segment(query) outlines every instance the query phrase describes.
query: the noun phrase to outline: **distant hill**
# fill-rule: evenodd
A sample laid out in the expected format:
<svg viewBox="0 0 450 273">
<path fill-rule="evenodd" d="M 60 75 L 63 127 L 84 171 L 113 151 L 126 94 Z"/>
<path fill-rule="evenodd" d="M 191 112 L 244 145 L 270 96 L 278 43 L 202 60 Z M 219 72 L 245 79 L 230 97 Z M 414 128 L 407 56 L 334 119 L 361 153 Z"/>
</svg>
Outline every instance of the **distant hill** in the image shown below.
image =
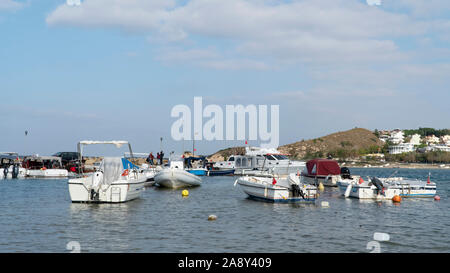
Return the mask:
<svg viewBox="0 0 450 273">
<path fill-rule="evenodd" d="M 229 148 L 221 150 L 207 157 L 208 161 L 216 162 L 221 161 L 223 161 L 232 155 L 241 155 L 245 154 L 245 147 L 231 147 L 233 148 Z"/>
<path fill-rule="evenodd" d="M 289 154 L 291 158 L 302 159 L 308 159 L 318 157 L 326 157 L 330 155 L 335 158 L 346 158 L 355 157 L 359 155 L 378 152 L 384 144 L 372 131 L 361 128 L 357 128 L 342 132 L 338 132 L 333 134 L 318 138 L 304 141 L 304 140 L 281 146 L 278 148 L 281 152 Z M 223 149 L 209 156 L 208 155 L 208 160 L 213 162 L 222 161 L 234 154 L 245 154 L 245 147 L 233 147 L 231 148 Z"/>
<path fill-rule="evenodd" d="M 306 159 L 318 157 L 326 157 L 329 155 L 336 158 L 344 158 L 355 157 L 362 154 L 373 153 L 378 151 L 384 144 L 372 131 L 361 128 L 357 128 L 346 131 L 334 133 L 326 136 L 310 140 L 304 140 L 282 146 L 278 148 L 282 152 L 290 154 L 292 158 L 302 159 Z"/>
</svg>

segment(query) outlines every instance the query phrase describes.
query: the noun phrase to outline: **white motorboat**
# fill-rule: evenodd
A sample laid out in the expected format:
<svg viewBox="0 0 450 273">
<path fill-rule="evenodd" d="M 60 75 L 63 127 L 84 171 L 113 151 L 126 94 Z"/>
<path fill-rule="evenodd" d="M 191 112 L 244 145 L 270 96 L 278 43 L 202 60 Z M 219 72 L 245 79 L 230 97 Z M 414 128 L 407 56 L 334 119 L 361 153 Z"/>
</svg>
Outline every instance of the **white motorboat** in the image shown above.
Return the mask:
<svg viewBox="0 0 450 273">
<path fill-rule="evenodd" d="M 239 185 L 243 192 L 247 194 L 250 198 L 263 201 L 272 202 L 281 202 L 285 203 L 300 202 L 315 202 L 317 195 L 317 187 L 311 185 L 305 184 L 300 181 L 300 177 L 295 174 L 291 174 L 285 178 L 277 178 L 273 177 L 271 178 L 265 177 L 245 176 L 241 177 L 236 180 L 234 186 Z"/>
<path fill-rule="evenodd" d="M 233 155 L 229 157 L 227 161 L 223 161 L 214 163 L 213 167 L 217 169 L 224 170 L 234 169 L 236 175 L 243 175 L 250 170 L 256 170 L 269 171 L 277 175 L 287 175 L 290 173 L 302 172 L 305 167 L 305 162 L 301 161 L 293 161 L 288 158 L 288 156 L 275 149 L 262 148 L 258 147 L 246 147 L 245 155 Z"/>
<path fill-rule="evenodd" d="M 132 168 L 136 169 L 139 174 L 139 175 L 147 177 L 146 178 L 145 187 L 153 186 L 155 182 L 154 183 L 154 178 L 157 173 L 162 170 L 161 166 L 157 166 L 150 164 L 144 163 L 139 166 L 134 165 L 133 163 L 129 162 L 129 167 Z M 135 158 L 147 158 L 148 154 L 146 153 L 133 153 L 133 156 L 129 153 L 125 153 L 124 156 L 125 158 L 129 159 L 130 157 Z"/>
<path fill-rule="evenodd" d="M 434 197 L 436 194 L 436 183 L 430 181 L 430 176 L 427 181 L 416 180 L 406 179 L 402 177 L 393 177 L 389 178 L 380 178 L 380 180 L 391 185 L 399 186 L 400 190 L 400 197 Z"/>
<path fill-rule="evenodd" d="M 160 186 L 174 189 L 178 188 L 195 186 L 199 186 L 202 182 L 201 178 L 184 170 L 184 160 L 181 158 L 177 159 L 171 159 L 169 163 L 169 167 L 160 171 L 160 172 L 155 175 L 155 183 Z"/>
<path fill-rule="evenodd" d="M 139 174 L 140 173 L 147 178 L 146 179 L 145 186 L 147 187 L 152 186 L 155 184 L 155 180 L 154 179 L 157 173 L 161 171 L 163 167 L 159 166 L 148 166 L 148 164 L 142 164 L 138 170 Z"/>
<path fill-rule="evenodd" d="M 25 157 L 23 161 L 23 166 L 27 169 L 26 176 L 32 178 L 68 178 L 69 174 L 68 170 L 62 168 L 62 162 L 61 157 L 51 156 L 43 156 L 33 155 L 35 156 Z"/>
<path fill-rule="evenodd" d="M 148 178 L 144 175 L 140 174 L 136 168 L 130 169 L 127 159 L 119 157 L 104 157 L 99 169 L 90 175 L 74 179 L 69 179 L 68 185 L 70 195 L 72 202 L 105 203 L 115 203 L 126 202 L 140 197 L 141 194 L 144 190 L 144 184 Z M 82 149 L 83 145 L 102 144 L 112 144 L 119 148 L 123 145 L 128 145 L 131 155 L 132 151 L 130 143 L 126 141 L 82 141 L 78 143 L 78 151 L 80 154 L 80 163 L 82 156 Z"/>
<path fill-rule="evenodd" d="M 17 153 L 7 152 L 9 153 L 0 153 L 0 179 L 12 179 L 19 178 L 17 179 L 25 178 L 26 174 L 26 169 L 22 167 L 19 161 L 19 157 Z"/>
<path fill-rule="evenodd" d="M 401 189 L 399 186 L 382 181 L 376 177 L 372 177 L 365 181 L 361 177 L 358 182 L 357 182 L 352 179 L 338 179 L 337 184 L 342 194 L 346 197 L 351 197 L 361 199 L 386 200 L 391 200 L 396 195 L 401 195 Z"/>
</svg>

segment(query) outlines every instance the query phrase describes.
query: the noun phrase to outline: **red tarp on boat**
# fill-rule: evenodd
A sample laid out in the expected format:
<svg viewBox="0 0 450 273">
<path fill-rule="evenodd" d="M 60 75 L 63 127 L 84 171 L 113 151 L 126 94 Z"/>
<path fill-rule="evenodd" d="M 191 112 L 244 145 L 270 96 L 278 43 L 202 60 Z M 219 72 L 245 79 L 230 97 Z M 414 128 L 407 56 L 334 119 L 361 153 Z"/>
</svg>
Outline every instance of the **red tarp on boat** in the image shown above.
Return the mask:
<svg viewBox="0 0 450 273">
<path fill-rule="evenodd" d="M 340 173 L 340 168 L 337 162 L 333 160 L 325 159 L 314 159 L 307 162 L 306 165 L 308 173 L 308 175 L 317 175 L 321 176 L 334 175 L 339 175 Z"/>
</svg>

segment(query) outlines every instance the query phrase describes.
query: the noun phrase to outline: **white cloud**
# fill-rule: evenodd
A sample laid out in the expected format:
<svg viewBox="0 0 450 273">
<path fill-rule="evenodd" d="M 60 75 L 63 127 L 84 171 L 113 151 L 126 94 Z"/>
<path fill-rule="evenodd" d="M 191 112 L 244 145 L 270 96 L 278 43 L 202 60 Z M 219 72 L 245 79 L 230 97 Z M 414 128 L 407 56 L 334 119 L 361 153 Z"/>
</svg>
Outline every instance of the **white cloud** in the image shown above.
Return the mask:
<svg viewBox="0 0 450 273">
<path fill-rule="evenodd" d="M 0 11 L 5 10 L 16 10 L 22 8 L 24 5 L 25 4 L 21 3 L 11 0 L 0 0 Z"/>
<path fill-rule="evenodd" d="M 420 21 L 413 21 L 406 15 L 390 13 L 379 9 L 374 9 L 356 0 L 321 0 L 295 1 L 284 3 L 261 0 L 192 0 L 183 5 L 177 5 L 175 1 L 113 0 L 86 0 L 80 7 L 60 6 L 47 17 L 47 24 L 52 25 L 67 25 L 89 27 L 111 27 L 133 32 L 141 31 L 150 36 L 149 41 L 177 42 L 198 37 L 202 37 L 219 41 L 228 41 L 233 43 L 236 56 L 249 56 L 263 58 L 268 57 L 276 61 L 286 62 L 341 62 L 347 60 L 353 62 L 373 60 L 390 60 L 400 57 L 397 47 L 390 37 L 402 37 L 423 34 L 430 25 Z"/>
<path fill-rule="evenodd" d="M 378 6 L 381 5 L 381 0 L 366 0 L 367 4 L 371 6 L 378 5 Z"/>
</svg>

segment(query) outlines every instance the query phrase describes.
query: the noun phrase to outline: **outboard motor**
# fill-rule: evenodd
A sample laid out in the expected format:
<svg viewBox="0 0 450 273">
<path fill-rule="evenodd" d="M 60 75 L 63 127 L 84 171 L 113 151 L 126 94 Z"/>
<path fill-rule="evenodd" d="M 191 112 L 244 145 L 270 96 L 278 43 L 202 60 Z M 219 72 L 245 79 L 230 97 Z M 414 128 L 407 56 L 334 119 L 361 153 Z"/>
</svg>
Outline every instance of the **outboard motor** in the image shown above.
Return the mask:
<svg viewBox="0 0 450 273">
<path fill-rule="evenodd" d="M 20 165 L 17 164 L 13 165 L 12 176 L 13 179 L 17 179 L 19 174 L 19 166 Z"/>
<path fill-rule="evenodd" d="M 383 186 L 382 182 L 376 177 L 372 177 L 371 181 L 376 188 L 377 188 L 379 194 L 381 192 L 384 196 Z"/>
<path fill-rule="evenodd" d="M 5 180 L 6 179 L 9 171 L 9 166 L 5 166 L 3 172 Z"/>
<path fill-rule="evenodd" d="M 341 177 L 344 179 L 352 179 L 351 174 L 349 168 L 345 167 L 342 167 L 341 170 Z"/>
<path fill-rule="evenodd" d="M 303 192 L 299 186 L 300 185 L 294 184 L 290 185 L 292 186 L 292 191 L 293 197 L 296 197 L 301 196 L 304 200 L 305 198 L 305 197 L 303 193 Z"/>
</svg>

